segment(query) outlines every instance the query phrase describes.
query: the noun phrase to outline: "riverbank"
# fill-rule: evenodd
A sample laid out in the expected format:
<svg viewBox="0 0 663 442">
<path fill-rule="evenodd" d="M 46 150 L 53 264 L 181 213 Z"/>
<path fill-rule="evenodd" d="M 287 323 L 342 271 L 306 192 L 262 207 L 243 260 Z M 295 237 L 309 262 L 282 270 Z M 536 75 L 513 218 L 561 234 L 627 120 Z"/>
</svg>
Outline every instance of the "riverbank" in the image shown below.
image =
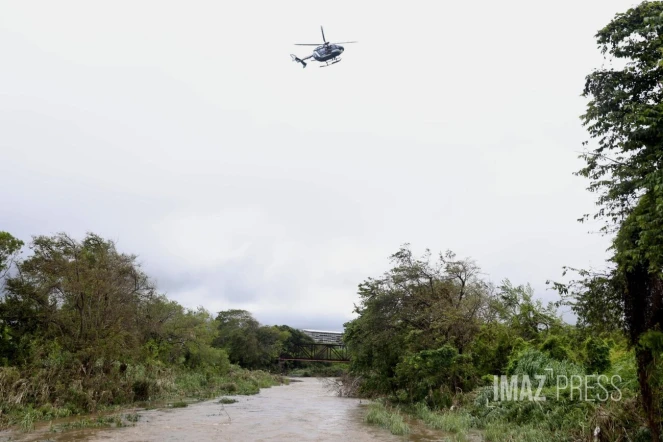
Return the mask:
<svg viewBox="0 0 663 442">
<path fill-rule="evenodd" d="M 596 440 L 617 441 L 645 441 L 652 440 L 637 406 L 637 397 L 630 391 L 623 389 L 618 401 L 608 401 L 600 403 L 595 400 L 580 400 L 576 393 L 575 400 L 571 389 L 561 389 L 543 388 L 541 401 L 518 400 L 508 401 L 496 401 L 492 400 L 493 386 L 488 386 L 467 394 L 455 395 L 454 405 L 446 409 L 432 410 L 424 403 L 400 403 L 383 397 L 371 403 L 365 418 L 367 423 L 383 428 L 395 435 L 409 435 L 412 427 L 423 426 L 432 430 L 440 430 L 451 435 L 448 440 L 457 442 L 472 441 L 503 442 L 521 441 L 534 442 L 567 442 Z"/>
<path fill-rule="evenodd" d="M 26 433 L 33 431 L 39 422 L 55 422 L 62 421 L 62 425 L 54 427 L 54 431 L 67 430 L 73 427 L 119 427 L 129 425 L 135 422 L 135 409 L 166 408 L 184 407 L 189 403 L 227 395 L 256 395 L 262 389 L 289 383 L 288 378 L 261 371 L 250 371 L 232 365 L 225 375 L 216 375 L 200 371 L 163 369 L 157 371 L 138 366 L 127 370 L 118 381 L 129 386 L 134 394 L 122 401 L 120 397 L 115 403 L 88 407 L 82 406 L 83 400 L 76 402 L 72 401 L 36 404 L 22 401 L 21 393 L 31 388 L 29 379 L 11 379 L 14 374 L 5 369 L 1 374 L 5 385 L 12 384 L 14 389 L 6 388 L 0 403 L 0 429 Z M 87 393 L 80 389 L 79 394 L 84 397 Z M 75 391 L 76 383 L 68 389 Z"/>
</svg>

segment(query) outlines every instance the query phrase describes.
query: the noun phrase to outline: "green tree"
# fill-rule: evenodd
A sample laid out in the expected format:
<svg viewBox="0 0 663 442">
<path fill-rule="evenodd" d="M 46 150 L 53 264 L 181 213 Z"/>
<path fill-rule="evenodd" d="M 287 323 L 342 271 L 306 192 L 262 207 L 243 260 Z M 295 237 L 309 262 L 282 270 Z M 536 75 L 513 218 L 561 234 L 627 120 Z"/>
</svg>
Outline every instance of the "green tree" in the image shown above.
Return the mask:
<svg viewBox="0 0 663 442">
<path fill-rule="evenodd" d="M 308 335 L 300 330 L 291 327 L 286 325 L 280 325 L 275 327 L 282 332 L 287 332 L 287 337 L 283 343 L 283 351 L 286 353 L 290 353 L 294 351 L 296 347 L 308 344 L 312 344 L 316 341 Z"/>
<path fill-rule="evenodd" d="M 149 362 L 167 365 L 183 366 L 192 369 L 206 368 L 223 374 L 229 367 L 228 357 L 225 351 L 213 346 L 214 342 L 218 335 L 217 324 L 211 314 L 201 307 L 195 310 L 186 309 L 175 301 L 171 301 L 162 295 L 141 306 L 139 312 L 143 320 L 141 324 L 143 338 L 146 342 L 144 346 L 144 351 Z"/>
<path fill-rule="evenodd" d="M 308 344 L 312 344 L 315 343 L 314 339 L 300 330 L 291 327 L 286 325 L 280 325 L 276 328 L 284 333 L 281 335 L 286 337 L 283 342 L 281 351 L 286 354 L 291 354 L 295 353 L 298 347 Z M 314 367 L 329 364 L 321 363 L 314 363 L 303 361 L 289 361 L 281 361 L 280 368 L 286 370 L 310 367 Z"/>
<path fill-rule="evenodd" d="M 498 288 L 498 299 L 501 301 L 498 306 L 499 315 L 501 320 L 508 324 L 513 331 L 520 337 L 527 341 L 539 339 L 541 333 L 548 333 L 552 328 L 561 326 L 561 321 L 557 316 L 555 307 L 552 303 L 544 307 L 540 299 L 534 299 L 534 292 L 530 284 L 526 285 L 514 286 L 507 278 Z"/>
<path fill-rule="evenodd" d="M 605 272 L 601 272 L 565 267 L 563 275 L 571 271 L 577 274 L 578 278 L 566 283 L 547 281 L 560 295 L 560 300 L 556 303 L 556 307 L 569 306 L 577 318 L 576 326 L 587 335 L 608 335 L 623 330 L 625 325 L 623 297 L 624 286 L 623 275 L 614 269 Z"/>
<path fill-rule="evenodd" d="M 632 345 L 638 344 L 643 334 L 663 326 L 663 167 L 663 88 L 663 70 L 661 61 L 663 56 L 663 3 L 646 1 L 623 13 L 617 14 L 613 20 L 596 34 L 597 42 L 603 54 L 613 59 L 616 66 L 596 70 L 587 76 L 583 95 L 590 99 L 582 121 L 592 137 L 597 141 L 597 147 L 582 155 L 587 165 L 578 172 L 591 180 L 589 190 L 598 194 L 598 210 L 593 217 L 604 220 L 603 232 L 617 232 L 613 247 L 615 270 L 621 283 L 625 323 Z M 649 347 L 636 346 L 636 353 L 643 407 L 646 413 L 653 440 L 659 441 L 661 433 L 660 391 L 654 388 L 648 373 L 655 372 L 655 356 Z"/>
<path fill-rule="evenodd" d="M 100 359 L 106 367 L 114 360 L 130 357 L 140 347 L 140 324 L 143 319 L 138 314 L 140 304 L 151 301 L 156 295 L 154 286 L 135 262 L 135 256 L 118 253 L 113 242 L 104 240 L 97 235 L 89 234 L 80 242 L 65 234 L 59 234 L 51 237 L 42 236 L 34 238 L 32 245 L 33 255 L 19 264 L 17 275 L 7 279 L 5 297 L 0 304 L 0 316 L 5 319 L 19 340 L 38 336 L 46 340 L 55 340 L 65 349 L 73 353 L 86 373 L 90 373 Z"/>
<path fill-rule="evenodd" d="M 503 374 L 515 345 L 524 341 L 505 323 L 497 321 L 490 321 L 482 324 L 480 331 L 475 338 L 470 348 L 473 356 L 474 363 L 480 373 L 497 375 Z"/>
<path fill-rule="evenodd" d="M 474 338 L 480 330 L 482 319 L 488 312 L 490 293 L 489 286 L 479 278 L 479 267 L 470 260 L 459 260 L 451 251 L 440 255 L 432 262 L 429 250 L 420 258 L 415 258 L 407 244 L 390 257 L 393 267 L 380 278 L 369 278 L 359 286 L 360 304 L 354 308 L 359 317 L 345 325 L 344 339 L 351 353 L 352 371 L 364 377 L 366 388 L 375 392 L 392 393 L 399 385 L 396 367 L 404 356 L 417 354 L 422 351 L 439 349 L 447 345 L 462 353 L 469 348 Z"/>
<path fill-rule="evenodd" d="M 225 349 L 232 363 L 237 364 L 243 367 L 253 367 L 257 366 L 260 359 L 257 335 L 260 324 L 248 311 L 233 309 L 219 312 L 216 318 L 218 333 L 214 346 Z"/>
<path fill-rule="evenodd" d="M 484 315 L 481 330 L 472 343 L 471 350 L 473 354 L 474 362 L 482 373 L 503 374 L 508 362 L 509 357 L 516 346 L 529 345 L 547 345 L 549 351 L 553 352 L 558 358 L 563 355 L 555 344 L 561 343 L 561 333 L 565 327 L 562 321 L 558 316 L 554 304 L 550 303 L 546 306 L 539 300 L 534 298 L 534 292 L 530 284 L 515 286 L 506 278 L 497 288 L 496 296 L 489 298 L 489 313 Z"/>
<path fill-rule="evenodd" d="M 0 295 L 2 295 L 4 280 L 13 266 L 17 261 L 21 248 L 25 244 L 7 232 L 0 231 Z M 12 337 L 13 333 L 8 323 L 0 315 L 0 364 L 7 365 L 10 359 L 16 350 L 16 340 Z"/>
<path fill-rule="evenodd" d="M 409 400 L 414 401 L 425 399 L 434 408 L 451 405 L 443 402 L 456 392 L 472 388 L 476 382 L 476 374 L 471 358 L 467 355 L 461 355 L 455 347 L 449 345 L 445 345 L 437 349 L 421 351 L 411 355 L 404 356 L 395 369 L 399 386 L 407 391 Z"/>
<path fill-rule="evenodd" d="M 7 232 L 0 231 L 0 283 L 5 277 L 11 268 L 16 262 L 21 249 L 23 247 L 24 243 Z"/>
<path fill-rule="evenodd" d="M 20 245 L 5 234 L 2 252 L 4 270 L 13 261 L 18 271 L 9 273 L 0 304 L 0 362 L 11 367 L 0 367 L 0 390 L 6 393 L 0 400 L 0 421 L 11 410 L 47 404 L 64 404 L 77 410 L 94 410 L 98 405 L 124 403 L 135 399 L 146 400 L 153 394 L 161 394 L 172 388 L 158 381 L 160 377 L 194 373 L 181 388 L 195 388 L 198 381 L 210 387 L 215 383 L 213 377 L 227 373 L 230 365 L 226 352 L 212 345 L 218 333 L 218 325 L 211 314 L 203 308 L 187 309 L 157 293 L 155 287 L 136 262 L 136 256 L 118 252 L 114 243 L 91 233 L 79 241 L 63 233 L 52 236 L 36 236 L 30 245 L 33 252 L 29 258 L 16 262 L 16 254 Z M 269 342 L 269 337 L 263 337 L 262 342 Z"/>
<path fill-rule="evenodd" d="M 216 318 L 218 330 L 218 335 L 214 342 L 215 346 L 226 350 L 231 361 L 245 368 L 269 368 L 273 366 L 281 351 L 284 343 L 288 338 L 289 333 L 274 326 L 262 326 L 248 311 L 235 309 L 219 312 Z"/>
</svg>

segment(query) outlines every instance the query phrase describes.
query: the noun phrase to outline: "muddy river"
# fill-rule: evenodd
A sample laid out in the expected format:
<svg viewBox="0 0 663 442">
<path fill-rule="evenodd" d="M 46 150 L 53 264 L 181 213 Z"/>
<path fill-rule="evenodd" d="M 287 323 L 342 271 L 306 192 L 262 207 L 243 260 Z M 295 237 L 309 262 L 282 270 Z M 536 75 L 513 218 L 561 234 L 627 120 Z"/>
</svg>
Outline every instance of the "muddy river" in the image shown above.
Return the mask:
<svg viewBox="0 0 663 442">
<path fill-rule="evenodd" d="M 0 441 L 120 441 L 124 442 L 153 441 L 336 441 L 437 441 L 454 440 L 450 437 L 412 424 L 409 436 L 393 436 L 386 430 L 364 423 L 363 419 L 367 411 L 367 403 L 358 399 L 340 398 L 326 388 L 321 380 L 314 378 L 302 378 L 285 385 L 261 390 L 259 394 L 251 396 L 231 396 L 238 402 L 230 404 L 220 404 L 218 399 L 193 403 L 184 408 L 171 408 L 136 411 L 140 417 L 134 426 L 115 428 L 88 428 L 54 433 L 49 431 L 50 424 L 38 425 L 32 433 L 0 433 Z"/>
</svg>

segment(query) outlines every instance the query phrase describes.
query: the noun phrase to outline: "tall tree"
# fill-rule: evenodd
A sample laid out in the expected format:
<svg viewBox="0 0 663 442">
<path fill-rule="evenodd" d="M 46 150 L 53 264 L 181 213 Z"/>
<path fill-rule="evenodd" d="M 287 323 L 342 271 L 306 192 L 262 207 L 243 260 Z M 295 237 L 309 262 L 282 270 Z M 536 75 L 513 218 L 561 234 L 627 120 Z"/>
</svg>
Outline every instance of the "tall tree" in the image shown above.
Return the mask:
<svg viewBox="0 0 663 442">
<path fill-rule="evenodd" d="M 99 358 L 107 365 L 115 360 L 127 357 L 140 346 L 140 324 L 144 319 L 139 316 L 140 306 L 156 297 L 155 288 L 136 263 L 136 256 L 118 253 L 113 242 L 105 240 L 94 234 L 89 234 L 80 242 L 65 234 L 59 234 L 51 237 L 41 236 L 34 238 L 32 244 L 33 256 L 20 263 L 17 275 L 7 279 L 6 296 L 0 304 L 0 314 L 18 335 L 37 335 L 48 340 L 57 340 L 62 347 L 73 353 L 81 363 L 81 370 L 88 375 Z"/>
<path fill-rule="evenodd" d="M 661 162 L 663 153 L 663 134 L 659 126 L 663 120 L 663 88 L 663 70 L 661 66 L 663 28 L 660 23 L 660 16 L 663 6 L 660 2 L 645 2 L 616 16 L 608 25 L 596 34 L 597 42 L 602 53 L 616 60 L 615 64 L 624 65 L 620 68 L 609 67 L 596 70 L 587 76 L 583 96 L 590 99 L 582 121 L 592 138 L 597 139 L 598 147 L 581 155 L 587 164 L 577 173 L 592 180 L 588 190 L 599 194 L 597 205 L 601 208 L 594 214 L 595 218 L 605 220 L 604 231 L 615 231 L 633 210 L 642 196 L 655 190 L 662 180 Z"/>
<path fill-rule="evenodd" d="M 216 319 L 218 330 L 218 335 L 214 342 L 215 346 L 225 349 L 231 361 L 245 368 L 255 369 L 260 368 L 268 368 L 273 365 L 290 333 L 273 326 L 262 326 L 248 311 L 236 309 L 219 312 Z"/>
<path fill-rule="evenodd" d="M 534 299 L 534 293 L 533 288 L 529 285 L 512 286 L 514 285 L 506 278 L 498 288 L 498 298 L 500 302 L 500 319 L 510 326 L 510 327 L 517 335 L 525 340 L 529 341 L 537 339 L 542 331 L 547 331 L 556 326 L 561 326 L 561 319 L 557 317 L 557 313 L 553 304 L 544 307 L 540 299 Z"/>
<path fill-rule="evenodd" d="M 0 297 L 3 293 L 4 281 L 11 269 L 17 261 L 21 249 L 24 243 L 7 232 L 0 231 Z M 10 358 L 16 350 L 16 343 L 12 336 L 12 331 L 7 321 L 0 316 L 0 364 L 4 365 L 8 364 Z"/>
<path fill-rule="evenodd" d="M 650 374 L 654 367 L 656 350 L 641 344 L 641 340 L 646 334 L 663 326 L 663 87 L 663 3 L 646 1 L 618 15 L 595 35 L 601 52 L 616 66 L 596 70 L 587 76 L 583 95 L 591 99 L 582 120 L 591 137 L 597 141 L 597 147 L 582 154 L 587 165 L 577 173 L 591 180 L 589 190 L 598 194 L 598 210 L 593 217 L 604 220 L 603 232 L 617 232 L 613 246 L 616 277 L 623 282 L 621 288 L 625 322 L 631 342 L 636 348 L 642 402 L 647 416 L 653 440 L 658 441 L 661 433 L 660 392 L 653 386 Z"/>
<path fill-rule="evenodd" d="M 570 307 L 577 318 L 576 326 L 584 333 L 594 335 L 609 334 L 623 330 L 625 325 L 624 301 L 623 297 L 624 287 L 623 274 L 613 269 L 601 272 L 564 267 L 564 275 L 571 271 L 577 274 L 578 278 L 565 283 L 547 281 L 560 295 L 560 300 L 556 303 L 557 307 L 564 305 Z"/>
<path fill-rule="evenodd" d="M 407 244 L 391 256 L 393 267 L 381 277 L 368 279 L 359 286 L 360 305 L 355 308 L 358 318 L 347 323 L 344 338 L 352 354 L 353 372 L 366 376 L 367 388 L 381 392 L 388 392 L 397 386 L 397 366 L 404 355 L 441 348 L 446 345 L 461 353 L 465 351 L 480 329 L 480 320 L 487 310 L 490 290 L 487 284 L 479 278 L 479 268 L 473 261 L 458 259 L 451 251 L 440 255 L 432 261 L 429 250 L 420 258 L 416 258 Z"/>
<path fill-rule="evenodd" d="M 0 283 L 2 281 L 16 261 L 21 248 L 23 247 L 24 243 L 7 232 L 0 231 Z"/>
</svg>

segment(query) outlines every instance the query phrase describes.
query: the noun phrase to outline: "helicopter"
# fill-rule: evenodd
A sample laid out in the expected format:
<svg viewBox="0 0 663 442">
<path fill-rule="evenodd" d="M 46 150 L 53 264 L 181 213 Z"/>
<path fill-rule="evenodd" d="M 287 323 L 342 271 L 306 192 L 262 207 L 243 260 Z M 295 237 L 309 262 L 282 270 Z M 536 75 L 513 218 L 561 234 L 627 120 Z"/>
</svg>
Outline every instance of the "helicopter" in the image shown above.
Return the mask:
<svg viewBox="0 0 663 442">
<path fill-rule="evenodd" d="M 356 41 L 333 43 L 327 42 L 322 25 L 321 30 L 323 43 L 307 44 L 299 43 L 294 45 L 305 46 L 317 46 L 314 50 L 312 54 L 303 58 L 299 58 L 295 55 L 291 53 L 292 60 L 302 64 L 303 68 L 307 67 L 307 63 L 303 61 L 312 58 L 317 61 L 325 64 L 319 67 L 325 67 L 342 61 L 338 57 L 344 52 L 344 48 L 341 44 L 357 43 Z"/>
</svg>

